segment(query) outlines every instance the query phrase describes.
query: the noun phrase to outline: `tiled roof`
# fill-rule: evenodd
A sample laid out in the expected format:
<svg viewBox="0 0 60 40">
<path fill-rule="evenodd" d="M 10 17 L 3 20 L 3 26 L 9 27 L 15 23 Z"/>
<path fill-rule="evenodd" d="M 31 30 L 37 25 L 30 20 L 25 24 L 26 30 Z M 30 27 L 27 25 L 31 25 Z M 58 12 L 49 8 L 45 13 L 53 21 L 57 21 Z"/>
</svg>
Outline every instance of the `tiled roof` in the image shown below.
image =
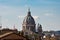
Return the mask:
<svg viewBox="0 0 60 40">
<path fill-rule="evenodd" d="M 0 29 L 0 35 L 2 35 L 9 32 L 17 32 L 17 30 L 6 29 L 2 29 L 1 31 Z"/>
<path fill-rule="evenodd" d="M 4 35 L 0 35 L 0 39 L 1 38 L 14 32 L 9 32 L 7 33 L 2 34 Z"/>
</svg>

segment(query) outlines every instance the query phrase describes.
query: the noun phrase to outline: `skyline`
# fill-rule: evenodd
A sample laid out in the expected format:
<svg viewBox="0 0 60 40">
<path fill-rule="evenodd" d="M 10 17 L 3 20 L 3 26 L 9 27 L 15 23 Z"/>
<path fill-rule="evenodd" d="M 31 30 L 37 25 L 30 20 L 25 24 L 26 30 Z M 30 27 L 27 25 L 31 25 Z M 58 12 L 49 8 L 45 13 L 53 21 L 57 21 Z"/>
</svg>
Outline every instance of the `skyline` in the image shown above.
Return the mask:
<svg viewBox="0 0 60 40">
<path fill-rule="evenodd" d="M 16 25 L 16 28 L 19 30 L 23 29 L 22 28 L 22 22 L 24 21 L 21 21 L 25 18 L 22 16 L 26 16 L 28 11 L 29 6 L 30 7 L 31 15 L 33 16 L 40 17 L 37 19 L 35 19 L 37 25 L 39 22 L 42 26 L 43 30 L 60 30 L 60 0 L 0 0 L 0 15 L 2 18 L 2 24 L 3 28 L 7 28 L 5 27 L 9 28 L 13 28 L 14 25 Z M 18 17 L 21 16 L 20 18 Z M 21 17 L 22 17 L 22 18 L 21 19 Z"/>
</svg>

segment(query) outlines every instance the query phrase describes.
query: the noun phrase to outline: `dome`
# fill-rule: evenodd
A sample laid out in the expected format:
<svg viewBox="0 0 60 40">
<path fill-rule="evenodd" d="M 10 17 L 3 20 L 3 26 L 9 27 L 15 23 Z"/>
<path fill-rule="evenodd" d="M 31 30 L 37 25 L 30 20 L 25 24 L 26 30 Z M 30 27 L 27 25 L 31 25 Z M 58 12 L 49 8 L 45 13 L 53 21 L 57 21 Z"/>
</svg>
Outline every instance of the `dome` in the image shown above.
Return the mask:
<svg viewBox="0 0 60 40">
<path fill-rule="evenodd" d="M 28 24 L 35 24 L 34 18 L 31 16 L 31 13 L 29 9 L 28 12 L 28 13 L 26 17 L 24 18 L 23 23 Z"/>
</svg>

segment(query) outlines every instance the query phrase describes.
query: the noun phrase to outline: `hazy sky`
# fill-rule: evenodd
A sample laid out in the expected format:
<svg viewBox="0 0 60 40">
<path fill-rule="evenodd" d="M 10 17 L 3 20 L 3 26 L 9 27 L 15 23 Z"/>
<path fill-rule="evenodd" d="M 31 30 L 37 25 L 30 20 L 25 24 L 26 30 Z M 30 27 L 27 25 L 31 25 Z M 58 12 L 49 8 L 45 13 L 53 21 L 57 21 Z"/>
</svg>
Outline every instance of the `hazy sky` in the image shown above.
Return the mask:
<svg viewBox="0 0 60 40">
<path fill-rule="evenodd" d="M 27 12 L 29 7 L 31 11 L 31 14 L 32 16 L 35 16 L 35 21 L 37 21 L 35 22 L 37 24 L 37 23 L 40 23 L 42 25 L 43 28 L 43 30 L 60 30 L 60 0 L 0 0 L 0 15 L 2 19 L 1 20 L 2 20 L 2 25 L 3 25 L 3 28 L 12 28 L 13 29 L 14 28 L 14 24 L 17 29 L 20 30 L 22 29 L 22 22 L 24 17 L 22 17 L 22 16 L 26 16 L 27 15 Z M 40 17 L 36 19 L 36 17 Z M 21 16 L 21 17 L 20 16 Z"/>
</svg>

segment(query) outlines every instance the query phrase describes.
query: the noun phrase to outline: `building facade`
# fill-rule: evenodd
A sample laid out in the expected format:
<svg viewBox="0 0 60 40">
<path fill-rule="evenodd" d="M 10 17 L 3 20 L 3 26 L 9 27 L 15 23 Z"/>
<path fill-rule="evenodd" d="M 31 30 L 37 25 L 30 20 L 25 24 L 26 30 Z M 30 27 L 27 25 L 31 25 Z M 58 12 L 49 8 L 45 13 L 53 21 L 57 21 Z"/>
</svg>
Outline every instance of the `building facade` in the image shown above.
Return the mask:
<svg viewBox="0 0 60 40">
<path fill-rule="evenodd" d="M 36 26 L 35 21 L 31 14 L 30 9 L 28 9 L 28 12 L 26 17 L 24 18 L 22 26 L 23 28 L 24 35 L 30 35 L 30 36 L 34 34 L 37 35 L 35 34 L 39 35 L 36 37 L 40 38 L 38 39 L 41 40 L 42 34 L 42 27 L 39 23 L 38 28 L 38 32 L 36 34 Z M 35 39 L 35 36 L 32 36 L 33 39 Z"/>
</svg>

